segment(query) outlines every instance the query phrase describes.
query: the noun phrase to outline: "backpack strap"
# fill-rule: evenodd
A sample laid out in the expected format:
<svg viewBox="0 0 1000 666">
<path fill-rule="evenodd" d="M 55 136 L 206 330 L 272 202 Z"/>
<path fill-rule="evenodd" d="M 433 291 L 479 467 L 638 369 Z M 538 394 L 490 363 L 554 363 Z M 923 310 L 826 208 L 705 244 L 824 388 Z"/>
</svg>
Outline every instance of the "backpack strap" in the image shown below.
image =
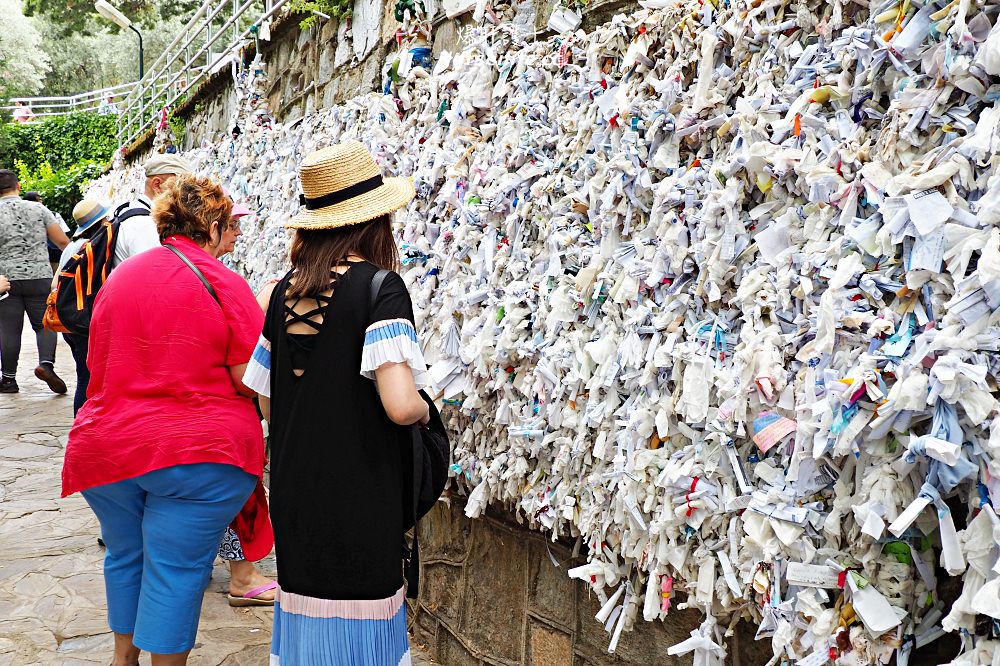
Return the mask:
<svg viewBox="0 0 1000 666">
<path fill-rule="evenodd" d="M 147 216 L 151 213 L 149 210 L 141 207 L 133 207 L 135 208 L 130 208 L 121 212 L 116 212 L 112 222 L 119 224 L 130 218 L 140 216 Z"/>
<path fill-rule="evenodd" d="M 197 267 L 177 248 L 169 244 L 163 245 L 179 257 L 187 266 L 200 280 L 213 298 L 221 308 L 221 302 L 215 290 L 211 284 Z"/>
</svg>

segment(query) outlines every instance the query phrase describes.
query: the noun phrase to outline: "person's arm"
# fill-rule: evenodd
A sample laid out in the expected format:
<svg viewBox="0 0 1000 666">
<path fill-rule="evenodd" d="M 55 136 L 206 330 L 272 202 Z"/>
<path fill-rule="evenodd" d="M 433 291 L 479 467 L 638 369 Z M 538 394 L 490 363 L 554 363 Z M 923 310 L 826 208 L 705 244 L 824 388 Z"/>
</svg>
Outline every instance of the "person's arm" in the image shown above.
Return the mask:
<svg viewBox="0 0 1000 666">
<path fill-rule="evenodd" d="M 53 218 L 51 223 L 46 226 L 47 237 L 62 251 L 70 242 L 70 239 L 61 228 L 58 222 Z"/>
<path fill-rule="evenodd" d="M 254 367 L 253 376 L 257 379 L 262 390 L 265 384 L 269 384 L 270 350 L 264 348 L 266 341 L 262 336 L 255 351 L 255 359 L 251 361 Z M 270 280 L 256 295 L 256 299 L 261 310 L 266 313 L 274 288 L 279 280 Z M 258 404 L 261 414 L 266 421 L 270 422 L 270 397 L 259 390 L 257 396 Z M 266 371 L 264 365 L 268 366 Z"/>
<path fill-rule="evenodd" d="M 270 392 L 270 343 L 264 334 L 266 306 L 274 285 L 269 283 L 256 297 L 252 297 L 249 288 L 243 283 L 248 295 L 246 301 L 240 300 L 242 315 L 237 318 L 240 337 L 251 330 L 257 337 L 250 344 L 251 354 L 247 362 L 229 367 L 233 377 L 234 384 L 242 395 L 257 395 L 262 414 L 268 421 L 270 417 L 268 399 Z M 240 386 L 247 391 L 240 390 Z"/>
<path fill-rule="evenodd" d="M 366 330 L 362 359 L 361 375 L 375 381 L 381 403 L 389 419 L 399 425 L 410 425 L 418 422 L 425 423 L 429 420 L 429 409 L 417 388 L 426 384 L 426 367 L 413 323 L 412 305 L 404 282 L 397 273 L 388 273 L 375 300 L 370 318 L 371 324 Z"/>
<path fill-rule="evenodd" d="M 0 275 L 0 294 L 6 294 L 10 289 L 10 282 L 8 278 L 4 275 Z"/>
<path fill-rule="evenodd" d="M 407 363 L 386 363 L 375 370 L 376 381 L 380 399 L 388 417 L 395 423 L 399 425 L 411 425 L 418 422 L 427 423 L 429 419 L 429 407 L 417 390 L 411 368 Z"/>
<path fill-rule="evenodd" d="M 249 397 L 253 397 L 256 395 L 256 391 L 247 387 L 243 382 L 244 375 L 248 366 L 247 362 L 239 365 L 229 366 L 228 367 L 235 389 L 240 394 Z"/>
</svg>

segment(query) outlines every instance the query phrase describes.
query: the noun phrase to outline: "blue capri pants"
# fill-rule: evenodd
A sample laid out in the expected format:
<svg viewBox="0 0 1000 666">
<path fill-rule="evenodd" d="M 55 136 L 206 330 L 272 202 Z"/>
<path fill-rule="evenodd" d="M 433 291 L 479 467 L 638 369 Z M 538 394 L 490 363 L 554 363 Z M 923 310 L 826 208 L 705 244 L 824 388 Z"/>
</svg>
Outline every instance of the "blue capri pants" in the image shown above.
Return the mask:
<svg viewBox="0 0 1000 666">
<path fill-rule="evenodd" d="M 130 479 L 85 490 L 82 494 L 100 521 L 102 537 L 106 544 L 105 577 L 109 624 L 114 633 L 133 634 L 133 644 L 142 650 L 158 654 L 173 654 L 187 651 L 194 646 L 204 592 L 210 580 L 214 558 L 218 552 L 223 533 L 254 490 L 257 478 L 233 465 L 203 463 L 168 467 Z"/>
</svg>

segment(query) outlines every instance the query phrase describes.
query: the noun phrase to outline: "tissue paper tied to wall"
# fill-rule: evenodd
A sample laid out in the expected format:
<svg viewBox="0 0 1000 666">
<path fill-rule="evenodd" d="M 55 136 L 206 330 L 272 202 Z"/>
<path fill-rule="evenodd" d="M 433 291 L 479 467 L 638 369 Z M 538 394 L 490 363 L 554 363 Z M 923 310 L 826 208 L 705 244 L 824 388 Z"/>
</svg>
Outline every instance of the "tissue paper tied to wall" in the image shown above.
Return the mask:
<svg viewBox="0 0 1000 666">
<path fill-rule="evenodd" d="M 555 537 L 572 540 L 589 563 L 568 572 L 593 586 L 613 649 L 638 618 L 659 622 L 679 603 L 704 610 L 706 622 L 671 653 L 694 652 L 696 664 L 721 664 L 735 619 L 751 619 L 786 664 L 908 663 L 911 652 L 949 631 L 963 636 L 957 664 L 1000 663 L 1000 518 L 1000 421 L 997 416 L 1000 285 L 1000 110 L 1000 30 L 996 7 L 964 0 L 929 2 L 646 0 L 642 9 L 595 29 L 529 43 L 509 23 L 473 30 L 462 50 L 395 69 L 385 88 L 289 124 L 249 123 L 239 138 L 193 152 L 192 159 L 254 210 L 232 262 L 256 286 L 285 271 L 288 238 L 281 225 L 297 209 L 296 167 L 306 152 L 355 137 L 369 145 L 388 174 L 414 176 L 419 199 L 397 219 L 404 265 L 432 378 L 448 404 L 455 437 L 452 473 L 473 518 L 494 502 Z M 96 189 L 121 194 L 141 176 L 135 169 L 114 173 Z M 940 581 L 964 576 L 958 600 L 940 598 Z"/>
</svg>

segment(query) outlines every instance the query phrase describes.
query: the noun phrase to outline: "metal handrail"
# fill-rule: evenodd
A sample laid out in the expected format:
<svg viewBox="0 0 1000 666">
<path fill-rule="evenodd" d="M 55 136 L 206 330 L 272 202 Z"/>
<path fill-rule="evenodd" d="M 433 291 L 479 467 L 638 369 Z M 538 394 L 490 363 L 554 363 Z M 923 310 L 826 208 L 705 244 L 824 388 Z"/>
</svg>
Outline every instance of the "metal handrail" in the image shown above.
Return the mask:
<svg viewBox="0 0 1000 666">
<path fill-rule="evenodd" d="M 129 92 L 136 86 L 137 82 L 131 82 L 68 96 L 45 96 L 12 98 L 7 105 L 0 106 L 0 110 L 12 112 L 17 109 L 16 102 L 22 102 L 32 111 L 35 117 L 39 118 L 66 115 L 72 113 L 98 109 L 109 95 L 120 96 Z"/>
<path fill-rule="evenodd" d="M 149 69 L 145 77 L 133 87 L 124 102 L 118 125 L 118 142 L 121 147 L 130 145 L 155 122 L 154 117 L 162 108 L 170 108 L 207 76 L 218 69 L 234 51 L 242 47 L 255 28 L 278 12 L 289 0 L 264 0 L 264 11 L 255 18 L 247 29 L 240 31 L 240 19 L 253 12 L 252 7 L 261 0 L 205 0 L 187 24 Z M 212 46 L 231 33 L 222 52 L 213 53 Z M 205 66 L 192 66 L 204 57 Z"/>
<path fill-rule="evenodd" d="M 99 109 L 108 95 L 125 96 L 116 106 L 119 113 L 117 139 L 120 147 L 128 146 L 155 122 L 153 115 L 165 107 L 170 108 L 192 88 L 223 64 L 233 51 L 241 47 L 254 30 L 277 13 L 290 0 L 263 0 L 264 10 L 244 31 L 240 32 L 240 19 L 252 11 L 252 7 L 262 0 L 205 0 L 159 56 L 141 80 L 70 96 L 19 98 L 11 99 L 9 105 L 0 108 L 7 111 L 15 111 L 14 102 L 21 101 L 32 111 L 35 119 Z M 232 37 L 221 52 L 213 53 L 212 47 L 231 31 Z M 219 18 L 225 19 L 219 27 L 212 24 Z M 203 56 L 205 65 L 195 65 Z"/>
</svg>

